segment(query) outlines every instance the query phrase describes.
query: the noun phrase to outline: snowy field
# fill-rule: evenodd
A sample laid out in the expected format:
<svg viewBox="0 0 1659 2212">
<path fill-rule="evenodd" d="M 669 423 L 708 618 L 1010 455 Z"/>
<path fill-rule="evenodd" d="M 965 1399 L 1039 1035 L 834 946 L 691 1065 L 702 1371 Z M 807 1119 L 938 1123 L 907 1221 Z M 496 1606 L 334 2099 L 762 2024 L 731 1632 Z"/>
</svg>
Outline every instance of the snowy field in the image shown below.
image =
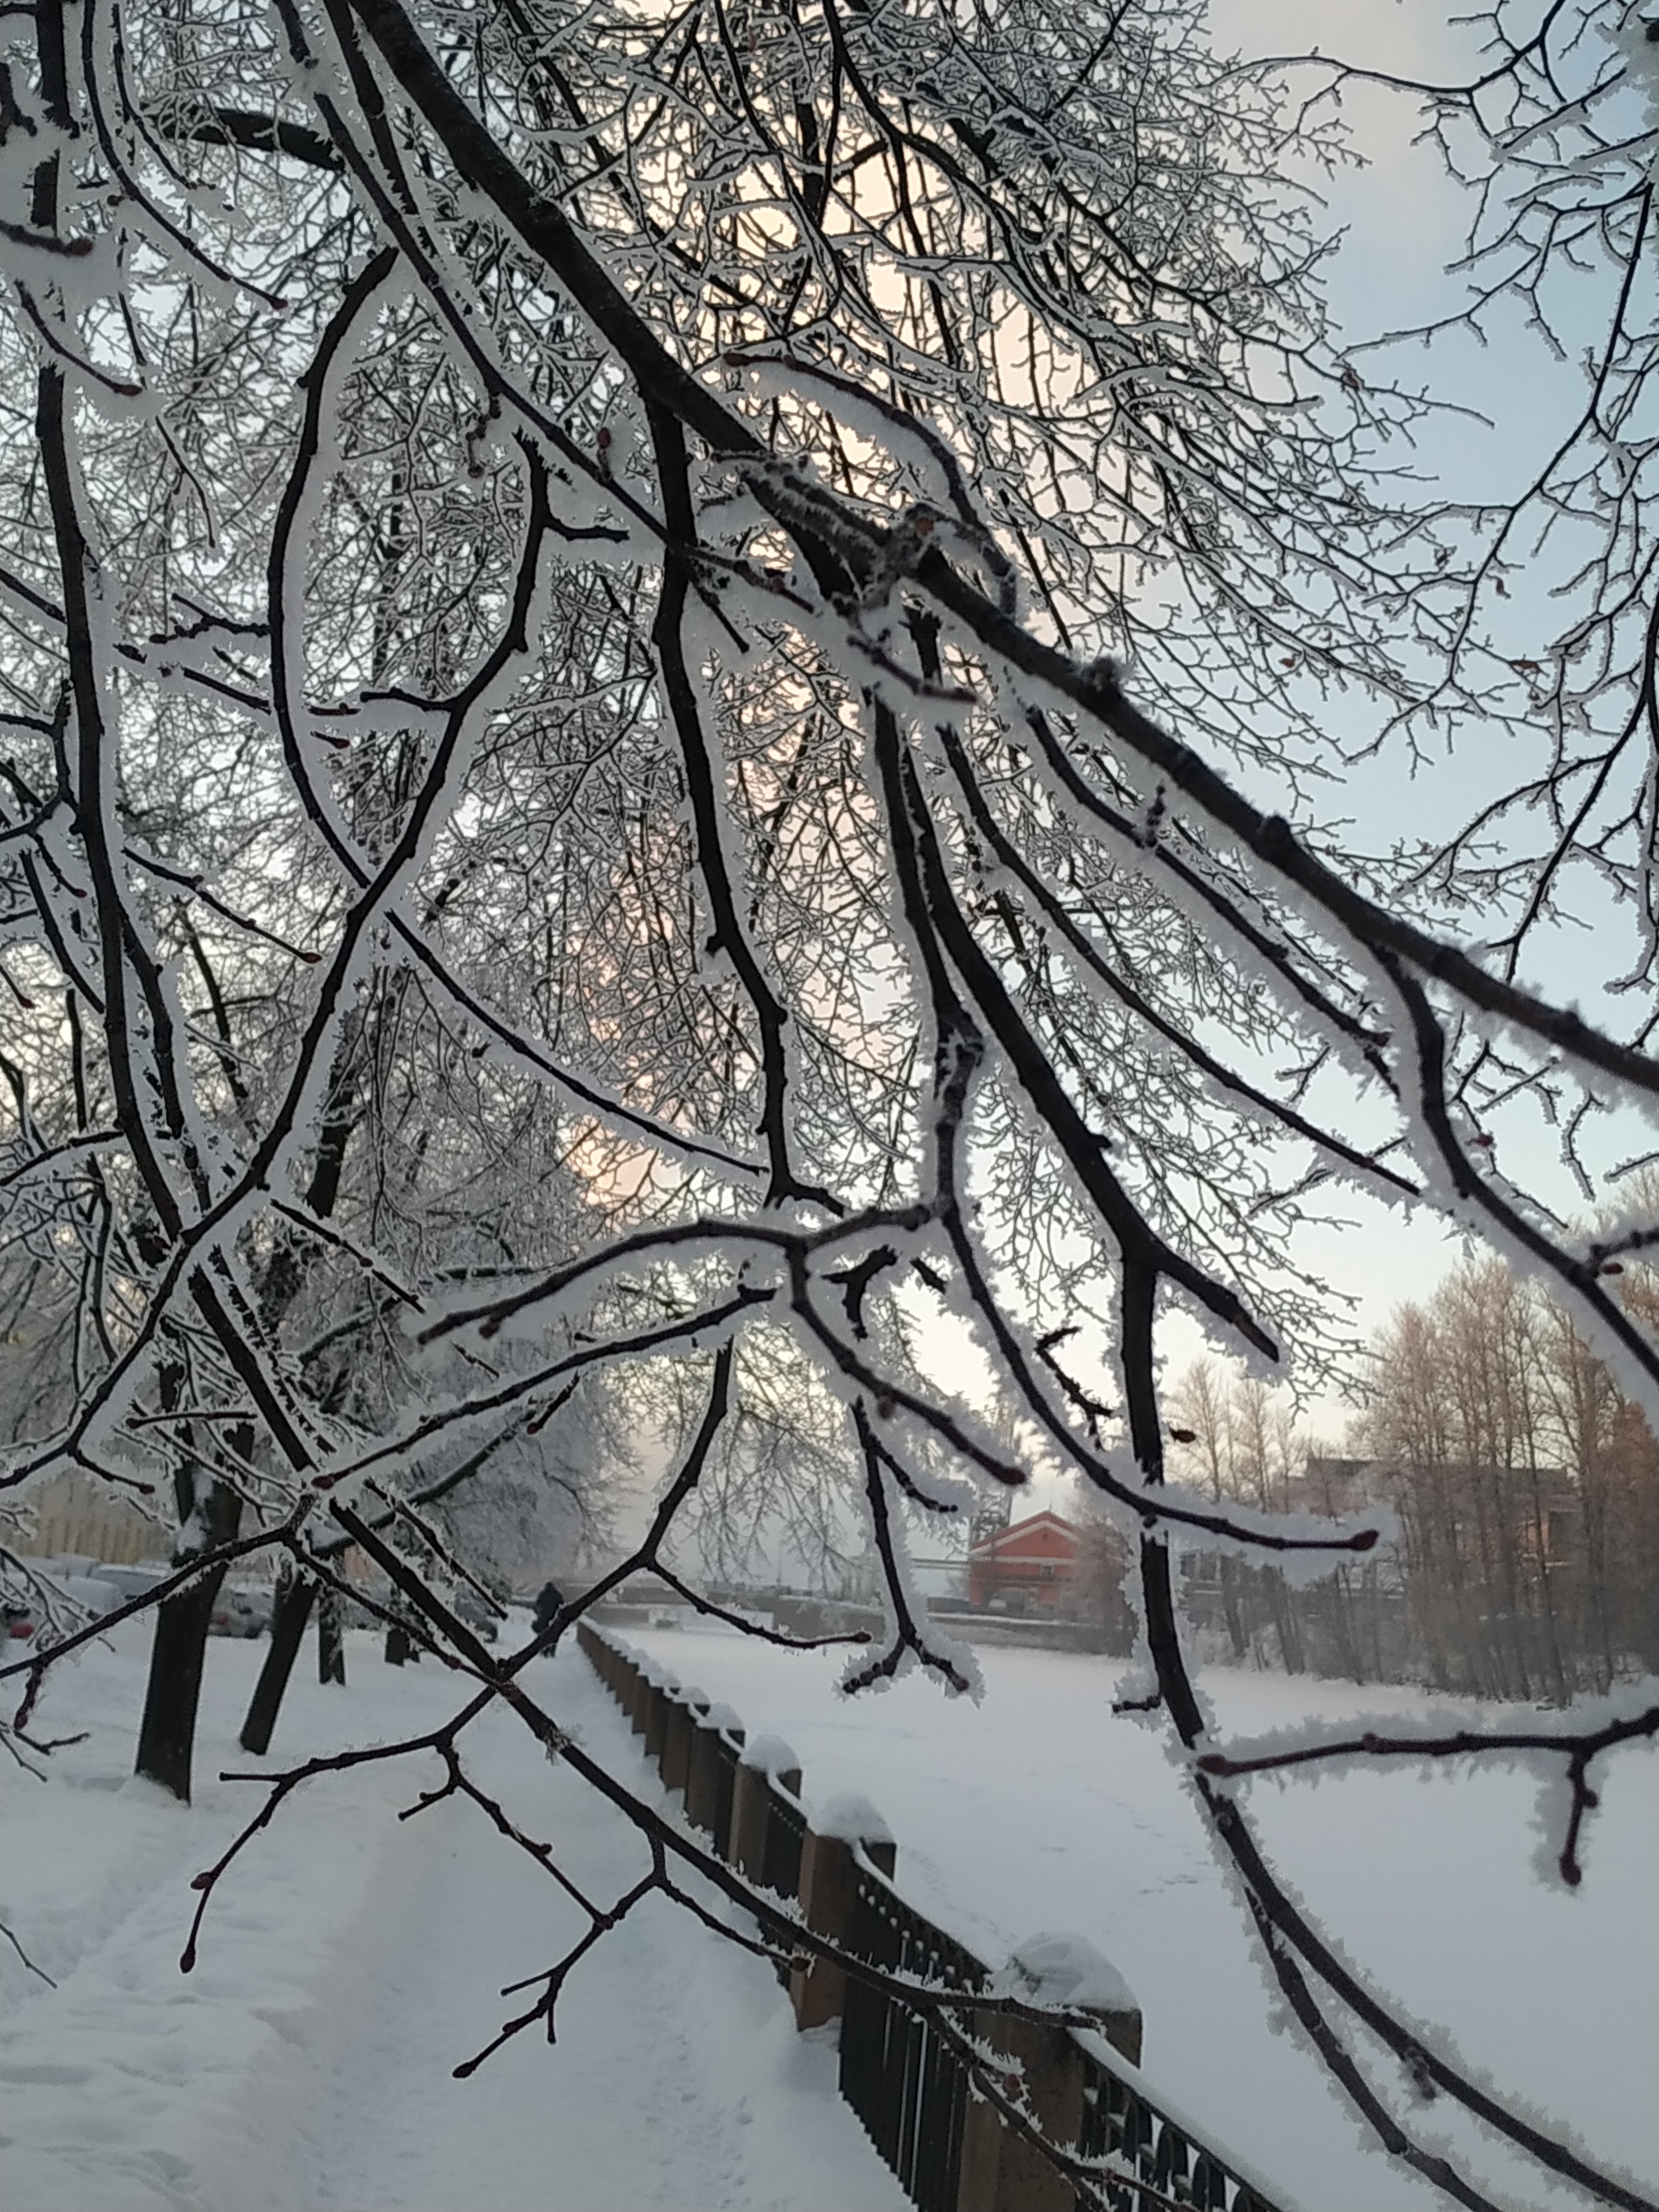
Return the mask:
<svg viewBox="0 0 1659 2212">
<path fill-rule="evenodd" d="M 750 1729 L 784 1735 L 801 1757 L 808 1807 L 846 1790 L 870 1796 L 897 1838 L 900 1886 L 931 1917 L 997 1962 L 1023 1937 L 1048 1928 L 1082 1932 L 1122 1972 L 1143 2006 L 1146 2074 L 1311 2212 L 1401 2212 L 1448 2202 L 1366 2148 L 1316 2063 L 1288 2034 L 1264 2034 L 1272 2008 L 1243 1922 L 1158 1729 L 1109 1713 L 1121 1662 L 1008 1649 L 984 1650 L 985 1701 L 948 1700 L 918 1676 L 850 1704 L 835 1694 L 843 1655 L 782 1653 L 702 1624 L 628 1638 L 739 1713 Z M 1414 1767 L 1249 1784 L 1249 1803 L 1279 1868 L 1362 1972 L 1484 2074 L 1659 2194 L 1659 1762 L 1650 1748 L 1611 1763 L 1577 1893 L 1536 1880 L 1536 1778 L 1493 1764 L 1429 1780 Z M 1251 1736 L 1322 1716 L 1421 1714 L 1433 1703 L 1411 1692 L 1215 1669 L 1201 1680 L 1224 1730 Z M 1480 2166 L 1524 2207 L 1584 2201 L 1550 2192 L 1493 2154 Z M 1449 2122 L 1443 2141 L 1464 2150 L 1473 2139 Z M 1475 1709 L 1476 1725 L 1498 1726 L 1503 1708 Z M 1439 2107 L 1414 2116 L 1433 2135 Z"/>
<path fill-rule="evenodd" d="M 562 2002 L 558 2046 L 526 2035 L 464 2083 L 450 2075 L 523 2002 L 499 1989 L 551 1963 L 580 1929 L 575 1910 L 470 1807 L 449 1802 L 400 1826 L 394 1814 L 434 1778 L 429 1763 L 318 1781 L 298 1796 L 227 1881 L 208 1917 L 195 1973 L 178 1973 L 196 1872 L 216 1858 L 255 1802 L 252 1789 L 216 1777 L 433 1725 L 455 1687 L 434 1666 L 386 1669 L 372 1638 L 351 1638 L 347 1692 L 295 1681 L 270 1761 L 250 1762 L 233 1744 L 262 1646 L 217 1642 L 210 1651 L 195 1807 L 185 1810 L 127 1774 L 143 1684 L 145 1632 L 134 1626 L 63 1674 L 35 1722 L 42 1735 L 90 1735 L 52 1759 L 52 1783 L 0 1776 L 0 1914 L 59 1987 L 50 1990 L 0 1954 L 0 2205 L 28 2212 L 897 2212 L 905 2202 L 834 2092 L 834 2051 L 822 2037 L 798 2039 L 770 1972 L 653 1900 L 576 1972 Z M 801 1754 L 809 1806 L 848 1789 L 873 1797 L 897 1835 L 901 1886 L 994 1960 L 1036 1929 L 1077 1929 L 1125 1972 L 1146 2012 L 1147 2073 L 1311 2212 L 1402 2212 L 1442 2202 L 1371 2154 L 1291 2040 L 1263 2034 L 1267 2001 L 1234 1908 L 1155 1733 L 1109 1715 L 1115 1662 L 1010 1650 L 985 1654 L 989 1696 L 977 1710 L 913 1680 L 851 1707 L 834 1696 L 835 1656 L 784 1654 L 701 1630 L 635 1639 Z M 1341 1929 L 1354 1960 L 1490 2073 L 1578 2131 L 1600 2159 L 1658 2176 L 1659 1759 L 1636 1753 L 1613 1770 L 1577 1897 L 1540 1891 L 1531 1875 L 1533 1780 L 1501 1771 L 1456 1785 L 1363 1775 L 1253 1790 L 1269 1841 L 1308 1903 Z M 528 1830 L 556 1839 L 569 1871 L 608 1898 L 643 1863 L 631 1833 L 501 1716 L 474 1731 L 471 1765 Z M 1306 1714 L 1419 1709 L 1408 1697 L 1222 1674 L 1206 1678 L 1226 1725 L 1254 1733 Z M 542 1692 L 599 1758 L 640 1783 L 645 1771 L 615 1706 L 575 1652 L 535 1668 Z M 1528 2185 L 1509 2196 L 1528 2208 L 1562 2202 Z"/>
</svg>

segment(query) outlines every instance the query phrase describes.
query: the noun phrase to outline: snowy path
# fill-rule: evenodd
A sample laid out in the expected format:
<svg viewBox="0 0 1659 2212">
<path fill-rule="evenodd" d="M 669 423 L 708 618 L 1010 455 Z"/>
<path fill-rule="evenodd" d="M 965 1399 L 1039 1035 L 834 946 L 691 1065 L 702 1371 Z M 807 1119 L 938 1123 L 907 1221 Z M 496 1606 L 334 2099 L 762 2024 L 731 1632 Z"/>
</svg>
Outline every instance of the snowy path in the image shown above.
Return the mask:
<svg viewBox="0 0 1659 2212">
<path fill-rule="evenodd" d="M 675 1909 L 652 1899 L 573 1979 L 561 2004 L 558 2047 L 529 2031 L 463 2083 L 448 2073 L 528 2001 L 499 1997 L 499 1987 L 550 1962 L 582 1929 L 577 1911 L 525 1857 L 491 1844 L 475 1808 L 450 1802 L 421 1816 L 392 1841 L 371 1898 L 285 2065 L 259 2193 L 231 2194 L 229 2171 L 216 2185 L 216 2201 L 245 2209 L 466 2208 L 466 2212 L 598 2212 L 664 2208 L 866 2206 L 878 2212 L 904 2204 L 835 2097 L 833 2051 L 823 2042 L 799 2045 L 781 1991 L 764 1967 L 714 1942 Z M 469 1765 L 536 1832 L 561 1837 L 566 1869 L 592 1893 L 607 1898 L 644 1864 L 619 1822 L 577 1783 L 543 1769 L 526 1776 L 523 1731 L 506 1717 L 483 1723 Z M 255 2130 L 270 2087 L 263 2079 L 246 2115 Z"/>
<path fill-rule="evenodd" d="M 906 2203 L 834 2091 L 834 2051 L 820 2038 L 799 2039 L 771 1973 L 653 1899 L 577 1971 L 561 2004 L 559 2045 L 527 2033 L 463 2083 L 450 2073 L 526 2002 L 497 1991 L 556 1957 L 581 1923 L 552 1882 L 494 1836 L 476 1808 L 450 1802 L 400 1825 L 393 1814 L 427 1778 L 409 1768 L 312 1785 L 259 1842 L 209 1915 L 197 1972 L 185 1980 L 175 1966 L 191 1901 L 185 1884 L 252 1808 L 249 1793 L 211 1778 L 221 1766 L 249 1764 L 228 1748 L 257 1651 L 216 1649 L 197 1805 L 187 1813 L 120 1776 L 142 1657 L 137 1642 L 88 1661 L 50 1717 L 94 1728 L 51 1790 L 6 1782 L 0 1802 L 0 1911 L 60 1984 L 50 1992 L 9 1968 L 0 1979 L 0 2204 L 27 2212 L 899 2212 Z M 607 1899 L 643 1869 L 643 1855 L 623 1824 L 501 1715 L 471 1737 L 471 1767 L 532 1832 L 556 1838 L 569 1873 Z M 351 1733 L 373 1740 L 431 1723 L 454 1688 L 432 1668 L 385 1670 L 366 1638 L 352 1653 L 353 1687 L 343 1695 L 299 1684 L 276 1747 L 288 1759 Z M 608 1764 L 635 1765 L 631 1738 L 580 1660 L 538 1669 L 558 1708 Z"/>
</svg>

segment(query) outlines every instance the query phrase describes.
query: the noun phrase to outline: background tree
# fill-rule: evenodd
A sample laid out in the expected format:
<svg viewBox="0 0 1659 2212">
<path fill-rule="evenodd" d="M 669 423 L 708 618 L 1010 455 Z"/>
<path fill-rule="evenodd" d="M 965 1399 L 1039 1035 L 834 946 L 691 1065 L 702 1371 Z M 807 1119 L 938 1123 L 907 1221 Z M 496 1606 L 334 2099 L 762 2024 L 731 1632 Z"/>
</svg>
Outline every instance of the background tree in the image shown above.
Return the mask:
<svg viewBox="0 0 1659 2212">
<path fill-rule="evenodd" d="M 1376 1345 L 1374 1395 L 1355 1439 L 1376 1460 L 1379 1486 L 1399 1512 L 1401 1583 L 1413 1623 L 1414 1650 L 1437 1685 L 1497 1697 L 1564 1698 L 1576 1688 L 1605 1690 L 1618 1675 L 1652 1665 L 1656 1600 L 1654 1528 L 1659 1507 L 1659 1461 L 1650 1429 L 1559 1306 L 1496 1262 L 1464 1266 L 1423 1306 L 1402 1306 Z"/>
</svg>

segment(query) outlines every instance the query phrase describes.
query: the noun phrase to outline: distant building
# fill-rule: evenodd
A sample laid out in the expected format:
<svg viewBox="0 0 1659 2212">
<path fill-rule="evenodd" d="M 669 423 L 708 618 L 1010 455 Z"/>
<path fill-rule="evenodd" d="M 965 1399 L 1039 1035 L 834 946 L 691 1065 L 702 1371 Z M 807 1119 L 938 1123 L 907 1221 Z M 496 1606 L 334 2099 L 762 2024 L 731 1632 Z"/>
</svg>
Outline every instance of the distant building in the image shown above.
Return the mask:
<svg viewBox="0 0 1659 2212">
<path fill-rule="evenodd" d="M 1046 1510 L 1018 1522 L 993 1529 L 973 1543 L 968 1555 L 969 1605 L 975 1608 L 1004 1607 L 1010 1611 L 1070 1613 L 1083 1540 L 1082 1531 L 1059 1515 Z"/>
<path fill-rule="evenodd" d="M 167 1558 L 172 1549 L 169 1534 L 157 1521 L 112 1492 L 106 1485 L 72 1471 L 35 1485 L 21 1499 L 27 1523 L 17 1548 L 44 1557 L 72 1555 L 118 1565 Z"/>
<path fill-rule="evenodd" d="M 1336 1516 L 1354 1513 L 1376 1503 L 1393 1505 L 1407 1522 L 1408 1537 L 1431 1524 L 1459 1551 L 1474 1546 L 1487 1549 L 1506 1541 L 1533 1571 L 1557 1573 L 1581 1564 L 1583 1549 L 1583 1507 L 1578 1487 L 1566 1470 L 1554 1466 L 1498 1467 L 1452 1461 L 1419 1465 L 1401 1456 L 1369 1461 L 1316 1455 L 1309 1456 L 1305 1476 L 1284 1485 L 1283 1509 Z"/>
<path fill-rule="evenodd" d="M 1332 1516 L 1351 1514 L 1385 1500 L 1387 1477 L 1384 1467 L 1374 1459 L 1310 1454 L 1302 1476 L 1287 1476 L 1279 1486 L 1280 1493 L 1273 1501 L 1281 1510 L 1305 1511 Z"/>
</svg>

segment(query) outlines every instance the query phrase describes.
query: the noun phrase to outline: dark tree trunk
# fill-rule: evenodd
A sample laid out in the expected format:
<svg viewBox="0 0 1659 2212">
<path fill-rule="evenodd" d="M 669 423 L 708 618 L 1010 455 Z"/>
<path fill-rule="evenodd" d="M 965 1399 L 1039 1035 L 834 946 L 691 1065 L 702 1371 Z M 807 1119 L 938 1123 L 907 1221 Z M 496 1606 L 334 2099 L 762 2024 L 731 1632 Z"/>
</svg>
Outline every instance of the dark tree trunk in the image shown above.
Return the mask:
<svg viewBox="0 0 1659 2212">
<path fill-rule="evenodd" d="M 156 1783 L 185 1803 L 191 1799 L 192 1752 L 210 1620 L 224 1571 L 209 1573 L 158 1607 L 145 1704 L 135 1763 L 135 1772 Z"/>
<path fill-rule="evenodd" d="M 401 1667 L 415 1655 L 408 1633 L 402 1626 L 395 1624 L 387 1627 L 384 1654 L 386 1663 Z"/>
<path fill-rule="evenodd" d="M 1219 1559 L 1219 1576 L 1224 1617 L 1235 1661 L 1242 1662 L 1248 1654 L 1249 1644 L 1240 1612 L 1235 1560 L 1224 1554 Z"/>
<path fill-rule="evenodd" d="M 318 1662 L 319 1683 L 345 1686 L 346 1679 L 343 1634 L 338 1600 L 331 1589 L 322 1589 L 318 1607 Z"/>
<path fill-rule="evenodd" d="M 1292 1597 L 1278 1568 L 1262 1570 L 1262 1580 L 1279 1647 L 1282 1668 L 1287 1674 L 1300 1674 L 1306 1668 L 1299 1624 L 1294 1610 Z"/>
<path fill-rule="evenodd" d="M 134 1771 L 160 1784 L 185 1802 L 190 1800 L 193 1743 L 210 1624 L 225 1570 L 222 1565 L 161 1604 L 158 1611 Z M 175 1554 L 175 1564 L 186 1565 L 191 1557 L 234 1540 L 240 1525 L 243 1504 L 238 1495 L 188 1464 L 174 1478 L 180 1528 L 192 1528 L 190 1549 Z M 161 1376 L 163 1403 L 178 1399 L 179 1370 L 170 1369 Z"/>
<path fill-rule="evenodd" d="M 282 1703 L 318 1593 L 316 1582 L 289 1566 L 285 1567 L 273 1611 L 270 1642 L 239 1740 L 243 1750 L 261 1756 L 268 1750 Z M 349 1067 L 345 1074 L 336 1069 L 336 1091 L 342 1103 L 324 1125 L 306 1200 L 313 1212 L 325 1218 L 333 1212 L 342 1177 L 344 1152 L 360 1116 L 352 1103 Z M 306 1272 L 298 1247 L 291 1239 L 275 1253 L 262 1291 L 262 1313 L 273 1328 L 290 1306 Z M 348 1370 L 343 1368 L 325 1398 L 325 1410 L 334 1410 L 343 1392 Z M 343 1652 L 337 1678 L 343 1683 Z M 252 1456 L 252 1442 L 243 1448 L 245 1456 Z"/>
<path fill-rule="evenodd" d="M 261 1756 L 269 1747 L 281 1703 L 300 1648 L 316 1596 L 317 1585 L 310 1577 L 291 1572 L 285 1576 L 277 1594 L 271 1625 L 270 1642 L 240 1737 L 242 1749 Z"/>
</svg>

